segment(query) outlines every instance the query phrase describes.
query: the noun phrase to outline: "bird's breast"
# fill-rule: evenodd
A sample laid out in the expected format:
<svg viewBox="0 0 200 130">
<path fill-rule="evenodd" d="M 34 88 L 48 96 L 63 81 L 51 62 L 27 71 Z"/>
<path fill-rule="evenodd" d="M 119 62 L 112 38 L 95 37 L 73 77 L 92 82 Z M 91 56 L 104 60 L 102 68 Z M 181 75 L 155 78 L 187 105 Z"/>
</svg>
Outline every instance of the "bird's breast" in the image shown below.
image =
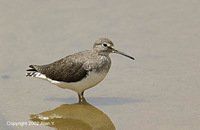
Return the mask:
<svg viewBox="0 0 200 130">
<path fill-rule="evenodd" d="M 85 65 L 86 70 L 96 72 L 94 73 L 100 74 L 107 73 L 109 71 L 111 64 L 111 59 L 108 57 L 104 56 L 100 56 L 95 59 L 96 60 L 87 61 Z"/>
</svg>

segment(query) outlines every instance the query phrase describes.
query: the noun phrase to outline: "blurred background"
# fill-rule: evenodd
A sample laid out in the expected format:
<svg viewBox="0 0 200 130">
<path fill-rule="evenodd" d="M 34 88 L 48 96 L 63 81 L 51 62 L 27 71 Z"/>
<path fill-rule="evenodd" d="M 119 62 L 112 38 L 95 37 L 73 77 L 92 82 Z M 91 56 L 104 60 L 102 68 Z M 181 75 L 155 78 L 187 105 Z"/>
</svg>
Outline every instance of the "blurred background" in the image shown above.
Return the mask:
<svg viewBox="0 0 200 130">
<path fill-rule="evenodd" d="M 106 118 L 110 119 L 116 129 L 137 130 L 196 130 L 200 130 L 200 93 L 200 52 L 200 1 L 196 0 L 145 0 L 128 0 L 124 1 L 116 0 L 110 0 L 106 1 L 94 0 L 75 1 L 71 0 L 61 0 L 57 1 L 53 0 L 20 0 L 16 1 L 0 0 L 0 57 L 1 61 L 0 68 L 0 129 L 54 129 L 53 127 L 45 126 L 28 125 L 22 126 L 9 126 L 7 121 L 14 122 L 28 122 L 31 114 L 37 114 L 45 111 L 52 110 L 63 104 L 72 104 L 77 102 L 77 97 L 76 93 L 70 90 L 61 89 L 45 81 L 25 77 L 25 71 L 30 64 L 47 64 L 71 54 L 88 49 L 92 49 L 95 40 L 101 37 L 107 37 L 113 41 L 116 49 L 120 50 L 134 57 L 135 61 L 116 54 L 111 54 L 112 64 L 111 70 L 105 79 L 95 87 L 86 91 L 85 96 L 88 102 L 100 111 L 107 115 Z"/>
</svg>

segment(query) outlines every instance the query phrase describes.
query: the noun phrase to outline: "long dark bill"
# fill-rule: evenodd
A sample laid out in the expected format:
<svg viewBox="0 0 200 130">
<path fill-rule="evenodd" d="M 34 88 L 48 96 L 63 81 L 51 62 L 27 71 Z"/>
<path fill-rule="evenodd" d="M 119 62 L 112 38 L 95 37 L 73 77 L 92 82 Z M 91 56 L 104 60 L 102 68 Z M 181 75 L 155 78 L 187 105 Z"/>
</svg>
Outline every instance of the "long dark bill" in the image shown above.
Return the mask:
<svg viewBox="0 0 200 130">
<path fill-rule="evenodd" d="M 133 57 L 126 54 L 120 51 L 116 50 L 114 50 L 114 53 L 117 53 L 127 57 L 133 60 L 135 60 Z"/>
</svg>

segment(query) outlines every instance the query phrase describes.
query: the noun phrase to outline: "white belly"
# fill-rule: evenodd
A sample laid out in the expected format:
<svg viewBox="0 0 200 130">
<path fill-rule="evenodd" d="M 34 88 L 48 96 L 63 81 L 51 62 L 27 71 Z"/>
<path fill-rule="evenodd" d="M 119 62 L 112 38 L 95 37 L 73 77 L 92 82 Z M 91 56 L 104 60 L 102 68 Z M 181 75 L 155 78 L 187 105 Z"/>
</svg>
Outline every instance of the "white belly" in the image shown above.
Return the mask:
<svg viewBox="0 0 200 130">
<path fill-rule="evenodd" d="M 66 89 L 70 89 L 74 91 L 75 91 L 80 94 L 85 90 L 89 88 L 93 87 L 103 80 L 107 74 L 108 73 L 104 73 L 98 74 L 93 72 L 89 72 L 89 73 L 88 77 L 85 78 L 80 81 L 76 82 L 68 82 L 56 81 L 48 78 L 44 75 L 38 72 L 37 72 L 38 74 L 34 77 L 49 81 L 51 83 L 58 86 L 58 87 Z"/>
</svg>

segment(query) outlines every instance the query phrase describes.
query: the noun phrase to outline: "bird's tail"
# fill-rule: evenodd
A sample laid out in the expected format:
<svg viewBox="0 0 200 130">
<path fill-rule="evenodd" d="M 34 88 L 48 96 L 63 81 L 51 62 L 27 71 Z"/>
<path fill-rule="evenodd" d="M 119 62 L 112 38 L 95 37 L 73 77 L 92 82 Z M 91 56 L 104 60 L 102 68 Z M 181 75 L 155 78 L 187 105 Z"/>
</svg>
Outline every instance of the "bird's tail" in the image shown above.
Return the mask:
<svg viewBox="0 0 200 130">
<path fill-rule="evenodd" d="M 28 66 L 31 68 L 25 71 L 32 71 L 34 72 L 26 73 L 26 77 L 35 77 L 38 73 L 34 66 L 32 65 Z"/>
<path fill-rule="evenodd" d="M 35 76 L 39 73 L 37 72 L 29 72 L 31 73 L 26 73 L 26 77 L 37 77 Z"/>
</svg>

